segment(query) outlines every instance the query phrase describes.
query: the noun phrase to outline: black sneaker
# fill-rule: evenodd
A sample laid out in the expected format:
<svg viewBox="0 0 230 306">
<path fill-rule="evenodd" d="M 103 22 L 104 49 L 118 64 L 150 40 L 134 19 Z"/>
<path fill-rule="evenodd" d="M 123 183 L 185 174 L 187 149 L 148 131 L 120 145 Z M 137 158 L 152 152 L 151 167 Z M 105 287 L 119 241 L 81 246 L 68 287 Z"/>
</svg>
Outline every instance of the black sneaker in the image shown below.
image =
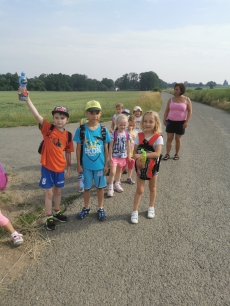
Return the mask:
<svg viewBox="0 0 230 306">
<path fill-rule="evenodd" d="M 67 216 L 66 216 L 59 210 L 58 212 L 54 212 L 53 214 L 53 218 L 56 220 L 60 221 L 61 222 L 66 222 L 68 220 Z"/>
<path fill-rule="evenodd" d="M 47 230 L 55 230 L 56 226 L 54 222 L 53 216 L 49 217 L 48 217 L 46 221 L 45 226 Z"/>
</svg>

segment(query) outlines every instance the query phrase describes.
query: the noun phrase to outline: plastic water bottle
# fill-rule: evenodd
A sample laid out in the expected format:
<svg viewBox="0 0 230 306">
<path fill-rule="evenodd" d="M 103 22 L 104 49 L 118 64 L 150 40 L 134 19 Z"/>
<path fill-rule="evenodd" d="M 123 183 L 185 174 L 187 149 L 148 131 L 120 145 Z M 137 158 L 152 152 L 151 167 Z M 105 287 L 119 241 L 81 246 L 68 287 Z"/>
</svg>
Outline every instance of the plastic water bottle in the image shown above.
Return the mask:
<svg viewBox="0 0 230 306">
<path fill-rule="evenodd" d="M 79 173 L 78 179 L 78 183 L 77 186 L 78 192 L 84 192 L 84 174 L 83 173 Z"/>
<path fill-rule="evenodd" d="M 143 149 L 141 149 L 141 151 L 142 157 L 141 155 L 142 167 L 144 168 L 145 167 L 146 159 L 146 151 Z"/>
<path fill-rule="evenodd" d="M 19 100 L 22 101 L 26 101 L 28 93 L 27 88 L 27 79 L 24 72 L 22 72 L 20 77 L 19 78 L 19 86 L 18 90 Z"/>
</svg>

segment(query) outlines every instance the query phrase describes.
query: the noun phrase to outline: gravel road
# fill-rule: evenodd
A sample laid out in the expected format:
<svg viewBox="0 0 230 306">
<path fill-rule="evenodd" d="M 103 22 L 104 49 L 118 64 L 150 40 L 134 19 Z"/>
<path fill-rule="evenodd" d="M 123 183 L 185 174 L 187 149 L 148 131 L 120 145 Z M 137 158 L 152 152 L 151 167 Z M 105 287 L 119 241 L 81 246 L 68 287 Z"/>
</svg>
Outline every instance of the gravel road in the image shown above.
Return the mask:
<svg viewBox="0 0 230 306">
<path fill-rule="evenodd" d="M 92 191 L 91 204 L 92 212 L 88 218 L 82 221 L 76 220 L 76 214 L 84 204 L 81 196 L 66 210 L 70 221 L 65 224 L 58 224 L 56 231 L 47 233 L 52 242 L 42 249 L 39 260 L 23 270 L 19 278 L 13 281 L 10 286 L 11 291 L 1 292 L 0 304 L 14 306 L 69 305 L 67 306 L 96 305 L 123 306 L 128 305 L 161 306 L 198 305 L 205 306 L 230 305 L 230 232 L 229 228 L 230 212 L 230 191 L 229 187 L 230 169 L 229 157 L 230 143 L 230 114 L 193 101 L 193 115 L 183 138 L 179 162 L 172 159 L 162 162 L 158 182 L 156 206 L 156 217 L 152 220 L 146 218 L 149 194 L 147 190 L 142 199 L 139 211 L 139 223 L 135 225 L 130 223 L 130 215 L 132 207 L 135 186 L 123 184 L 125 192 L 120 194 L 116 193 L 113 198 L 105 198 L 105 208 L 108 219 L 104 222 L 99 222 L 96 217 L 97 202 L 95 190 Z M 24 172 L 22 183 L 32 190 L 36 188 L 40 173 L 39 156 L 35 153 L 41 137 L 36 127 L 20 127 L 16 128 L 0 129 L 1 149 L 1 157 L 8 172 Z M 76 187 L 76 160 L 73 156 L 72 177 L 67 183 L 63 191 L 63 196 L 75 193 Z M 163 105 L 160 115 L 162 120 L 166 103 L 170 95 L 162 92 Z M 73 134 L 78 124 L 69 124 L 69 129 Z M 166 132 L 162 133 L 166 142 Z M 127 180 L 124 174 L 123 181 Z"/>
</svg>

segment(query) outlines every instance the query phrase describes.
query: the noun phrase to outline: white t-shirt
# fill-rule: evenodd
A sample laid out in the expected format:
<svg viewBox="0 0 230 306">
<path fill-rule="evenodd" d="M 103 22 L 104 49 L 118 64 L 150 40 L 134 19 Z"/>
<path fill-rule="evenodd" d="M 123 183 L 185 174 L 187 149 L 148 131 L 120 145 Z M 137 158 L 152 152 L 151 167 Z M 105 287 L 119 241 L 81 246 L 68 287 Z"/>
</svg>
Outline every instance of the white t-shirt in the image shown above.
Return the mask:
<svg viewBox="0 0 230 306">
<path fill-rule="evenodd" d="M 136 117 L 136 130 L 137 132 L 141 132 L 142 130 L 140 128 L 140 123 L 142 119 L 142 115 L 141 117 Z"/>
</svg>

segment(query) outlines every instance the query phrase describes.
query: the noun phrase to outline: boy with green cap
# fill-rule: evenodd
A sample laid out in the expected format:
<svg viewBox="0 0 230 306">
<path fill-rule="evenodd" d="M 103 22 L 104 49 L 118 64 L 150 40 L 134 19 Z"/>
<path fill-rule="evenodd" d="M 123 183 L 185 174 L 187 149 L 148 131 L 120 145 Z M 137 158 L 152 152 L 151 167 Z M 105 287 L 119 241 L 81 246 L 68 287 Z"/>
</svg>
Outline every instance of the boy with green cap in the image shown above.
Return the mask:
<svg viewBox="0 0 230 306">
<path fill-rule="evenodd" d="M 105 134 L 103 138 L 103 128 L 99 122 L 101 115 L 101 104 L 97 101 L 93 100 L 86 103 L 85 114 L 88 119 L 88 122 L 77 128 L 73 139 L 77 144 L 76 152 L 77 164 L 77 173 L 84 173 L 84 191 L 83 195 L 84 199 L 84 206 L 81 212 L 77 214 L 78 219 L 83 219 L 90 213 L 90 190 L 93 185 L 93 180 L 97 190 L 98 208 L 97 212 L 99 221 L 103 221 L 107 218 L 103 206 L 104 202 L 104 189 L 107 185 L 106 178 L 106 174 L 108 170 L 108 144 L 110 141 L 110 136 L 108 130 L 104 127 Z M 84 131 L 84 135 L 82 135 L 82 131 Z"/>
</svg>

